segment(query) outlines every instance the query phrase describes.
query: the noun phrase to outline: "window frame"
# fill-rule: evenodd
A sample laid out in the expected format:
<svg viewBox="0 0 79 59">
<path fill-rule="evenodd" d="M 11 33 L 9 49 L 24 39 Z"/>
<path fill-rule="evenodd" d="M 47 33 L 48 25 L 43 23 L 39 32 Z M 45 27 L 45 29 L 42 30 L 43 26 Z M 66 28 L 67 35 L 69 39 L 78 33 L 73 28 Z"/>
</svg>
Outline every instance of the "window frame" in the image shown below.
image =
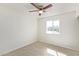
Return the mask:
<svg viewBox="0 0 79 59">
<path fill-rule="evenodd" d="M 47 20 L 46 23 L 46 34 L 60 34 L 60 21 L 58 19 L 56 20 Z M 54 23 L 54 21 L 58 21 L 59 22 L 58 29 L 59 31 L 58 32 L 56 31 L 52 31 L 48 32 L 47 23 L 47 21 L 52 21 L 52 23 Z M 52 24 L 52 25 L 53 25 L 53 24 Z"/>
</svg>

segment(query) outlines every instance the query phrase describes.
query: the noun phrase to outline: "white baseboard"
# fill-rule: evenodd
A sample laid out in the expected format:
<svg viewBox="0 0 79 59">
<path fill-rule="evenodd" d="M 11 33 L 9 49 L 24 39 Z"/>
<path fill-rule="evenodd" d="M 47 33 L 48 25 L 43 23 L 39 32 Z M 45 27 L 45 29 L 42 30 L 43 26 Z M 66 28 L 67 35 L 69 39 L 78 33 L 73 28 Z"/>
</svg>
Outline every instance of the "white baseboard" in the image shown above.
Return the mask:
<svg viewBox="0 0 79 59">
<path fill-rule="evenodd" d="M 68 45 L 64 44 L 60 45 L 59 43 L 53 42 L 52 43 L 48 41 L 39 40 L 39 42 L 42 42 L 55 45 L 58 46 L 69 49 L 76 51 L 78 51 L 79 53 L 79 49 L 77 48 L 71 47 Z"/>
<path fill-rule="evenodd" d="M 13 49 L 7 50 L 9 51 L 5 51 L 1 53 L 0 52 L 0 56 L 1 56 L 10 52 L 20 48 L 31 44 L 37 41 L 37 40 L 33 41 L 30 41 L 32 42 L 21 45 L 20 46 Z"/>
</svg>

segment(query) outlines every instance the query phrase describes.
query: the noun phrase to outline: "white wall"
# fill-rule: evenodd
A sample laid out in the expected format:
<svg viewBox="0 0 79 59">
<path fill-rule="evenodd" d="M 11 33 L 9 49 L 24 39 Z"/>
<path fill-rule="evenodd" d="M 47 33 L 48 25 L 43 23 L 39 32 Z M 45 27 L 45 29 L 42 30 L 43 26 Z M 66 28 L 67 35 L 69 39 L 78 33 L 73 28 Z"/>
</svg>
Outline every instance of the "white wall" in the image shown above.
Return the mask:
<svg viewBox="0 0 79 59">
<path fill-rule="evenodd" d="M 78 37 L 79 33 L 79 19 L 76 19 L 75 16 L 76 11 L 75 13 L 75 11 L 63 14 L 61 14 L 49 17 L 43 18 L 38 19 L 38 29 L 37 26 L 37 18 L 36 18 L 32 15 L 27 14 L 23 14 L 18 11 L 14 10 L 9 8 L 3 7 L 0 6 L 0 55 L 8 52 L 13 50 L 24 46 L 32 43 L 36 41 L 37 41 L 37 36 L 38 38 L 38 40 L 44 42 L 57 45 L 62 46 L 68 48 L 74 49 L 75 50 L 79 50 L 79 45 L 78 47 L 79 43 L 79 35 Z M 53 19 L 51 20 L 55 19 L 59 19 L 60 21 L 60 35 L 56 35 L 56 34 L 49 35 L 45 33 L 45 21 L 47 20 L 51 19 L 49 20 Z M 38 30 L 38 37 L 37 34 L 37 28 Z"/>
<path fill-rule="evenodd" d="M 21 14 L 19 14 L 21 13 L 15 10 L 9 9 L 11 8 L 1 7 L 0 5 L 0 55 L 11 51 L 15 49 L 19 48 L 32 43 L 36 41 L 37 35 L 36 37 L 37 33 L 37 22 L 35 17 L 30 15 L 25 14 L 27 15 Z"/>
<path fill-rule="evenodd" d="M 77 20 L 75 16 L 76 14 L 76 12 L 74 11 L 70 11 L 72 12 L 69 12 L 61 14 L 48 17 L 38 19 L 38 37 L 39 41 L 42 41 L 43 42 L 52 44 L 60 46 L 67 48 L 69 48 L 75 50 L 79 50 L 79 35 L 78 37 L 79 31 L 78 32 L 79 28 L 79 20 Z M 53 20 L 54 19 L 59 19 L 60 21 L 60 34 L 46 34 L 46 28 L 45 30 L 46 26 L 45 25 L 47 20 Z"/>
</svg>

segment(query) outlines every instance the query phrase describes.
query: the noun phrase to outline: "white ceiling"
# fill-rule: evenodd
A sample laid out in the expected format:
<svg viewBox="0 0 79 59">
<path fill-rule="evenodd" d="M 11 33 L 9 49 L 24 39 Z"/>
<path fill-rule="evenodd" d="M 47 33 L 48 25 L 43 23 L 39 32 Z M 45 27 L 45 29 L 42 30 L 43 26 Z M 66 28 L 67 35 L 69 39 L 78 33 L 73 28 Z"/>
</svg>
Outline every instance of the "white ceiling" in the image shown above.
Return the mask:
<svg viewBox="0 0 79 59">
<path fill-rule="evenodd" d="M 1 3 L 0 6 L 2 6 L 13 9 L 20 11 L 29 10 L 29 11 L 32 10 L 36 10 L 36 8 L 32 5 L 29 3 Z M 45 6 L 49 4 L 46 3 L 40 3 L 38 4 L 37 2 L 36 4 L 40 5 L 44 5 Z"/>
<path fill-rule="evenodd" d="M 47 16 L 55 14 L 69 10 L 73 9 L 71 10 L 78 9 L 79 8 L 79 4 L 77 3 L 52 3 L 53 7 L 46 10 L 46 11 L 48 11 L 41 16 L 46 16 L 47 14 Z M 12 9 L 17 11 L 22 12 L 26 11 L 26 12 L 37 9 L 29 3 L 0 3 L 0 6 L 4 6 L 4 7 Z M 47 3 L 42 4 L 44 3 L 40 4 L 43 5 L 47 5 Z M 33 13 L 33 14 L 37 14 L 36 13 L 37 12 Z M 31 14 L 32 14 L 32 13 L 31 12 Z M 39 15 L 37 15 L 37 16 L 38 16 Z"/>
<path fill-rule="evenodd" d="M 25 3 L 27 4 L 21 3 L 1 3 L 0 6 L 2 6 L 13 9 L 20 11 L 24 11 L 26 9 L 27 10 L 35 8 L 32 6 L 28 3 L 29 4 Z"/>
</svg>

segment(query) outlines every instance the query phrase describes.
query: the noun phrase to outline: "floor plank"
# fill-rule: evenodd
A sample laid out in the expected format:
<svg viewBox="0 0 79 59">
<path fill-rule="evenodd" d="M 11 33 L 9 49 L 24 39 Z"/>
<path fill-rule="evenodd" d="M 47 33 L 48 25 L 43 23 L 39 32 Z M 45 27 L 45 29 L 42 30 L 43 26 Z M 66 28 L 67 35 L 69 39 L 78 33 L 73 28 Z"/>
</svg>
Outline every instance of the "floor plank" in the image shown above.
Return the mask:
<svg viewBox="0 0 79 59">
<path fill-rule="evenodd" d="M 11 52 L 4 55 L 2 56 L 79 56 L 79 52 L 77 51 L 76 51 L 69 49 L 57 46 L 50 44 L 40 42 L 36 42 L 27 46 L 25 46 L 21 48 Z"/>
</svg>

